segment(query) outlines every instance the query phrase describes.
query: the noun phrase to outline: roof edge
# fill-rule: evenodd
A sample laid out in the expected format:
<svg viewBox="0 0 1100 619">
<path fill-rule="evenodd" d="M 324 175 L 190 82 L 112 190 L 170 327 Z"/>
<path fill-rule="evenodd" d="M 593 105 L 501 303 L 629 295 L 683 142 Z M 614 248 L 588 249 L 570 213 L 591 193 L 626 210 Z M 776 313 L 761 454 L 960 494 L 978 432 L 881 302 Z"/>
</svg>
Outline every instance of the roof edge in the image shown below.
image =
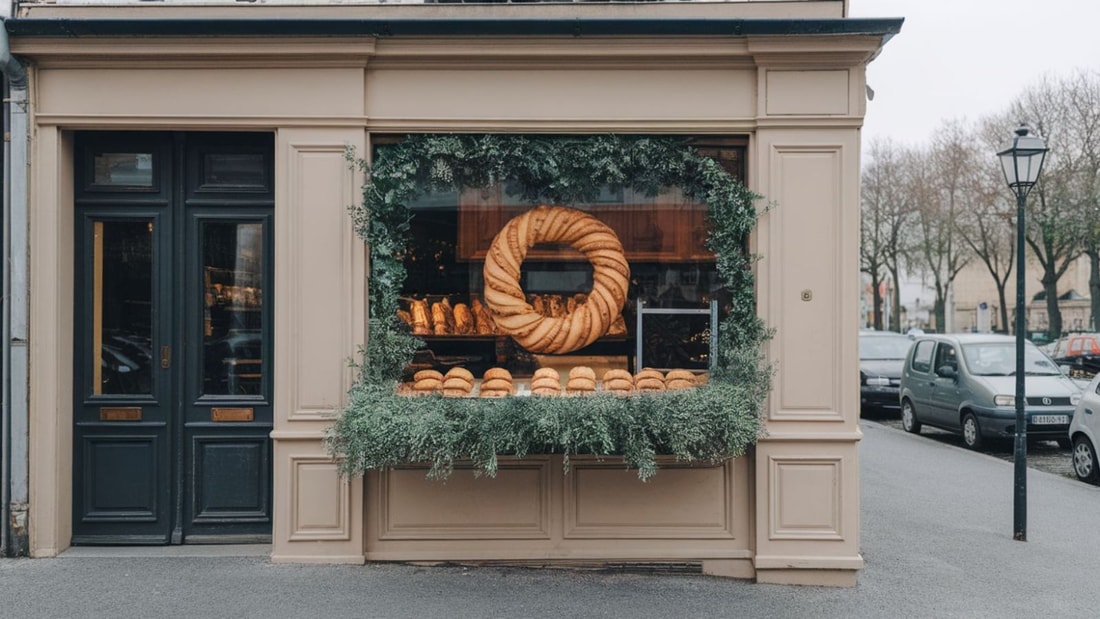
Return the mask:
<svg viewBox="0 0 1100 619">
<path fill-rule="evenodd" d="M 637 18 L 615 19 L 318 19 L 313 20 L 260 18 L 256 19 L 121 19 L 11 18 L 4 21 L 4 27 L 13 36 L 91 37 L 128 35 L 151 36 L 217 36 L 240 35 L 267 36 L 514 36 L 594 36 L 617 35 L 650 36 L 801 36 L 842 35 L 883 36 L 883 43 L 900 31 L 904 18 L 772 19 L 641 19 Z"/>
</svg>

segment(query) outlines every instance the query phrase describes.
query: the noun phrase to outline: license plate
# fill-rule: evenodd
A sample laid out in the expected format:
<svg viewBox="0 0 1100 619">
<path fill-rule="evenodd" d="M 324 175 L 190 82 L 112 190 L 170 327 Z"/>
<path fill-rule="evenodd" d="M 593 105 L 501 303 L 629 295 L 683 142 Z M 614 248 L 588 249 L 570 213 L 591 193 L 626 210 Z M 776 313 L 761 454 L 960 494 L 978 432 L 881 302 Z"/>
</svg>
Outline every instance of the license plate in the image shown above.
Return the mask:
<svg viewBox="0 0 1100 619">
<path fill-rule="evenodd" d="M 1031 423 L 1035 425 L 1052 425 L 1067 424 L 1069 423 L 1069 419 L 1067 415 L 1033 415 L 1031 418 Z"/>
</svg>

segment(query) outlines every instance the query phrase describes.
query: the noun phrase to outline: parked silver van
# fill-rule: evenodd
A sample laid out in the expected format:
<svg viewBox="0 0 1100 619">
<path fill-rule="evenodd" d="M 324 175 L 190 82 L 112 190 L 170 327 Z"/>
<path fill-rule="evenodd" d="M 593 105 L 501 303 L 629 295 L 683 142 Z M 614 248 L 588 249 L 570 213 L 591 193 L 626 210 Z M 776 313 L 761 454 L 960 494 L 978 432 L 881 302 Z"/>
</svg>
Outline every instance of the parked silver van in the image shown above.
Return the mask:
<svg viewBox="0 0 1100 619">
<path fill-rule="evenodd" d="M 1014 336 L 981 334 L 920 335 L 911 347 L 903 371 L 900 388 L 902 425 L 907 432 L 919 433 L 924 424 L 961 434 L 967 447 L 978 449 L 986 439 L 1011 438 L 1015 433 L 1015 397 L 1016 341 Z M 1072 380 L 1045 354 L 1030 342 L 1025 342 L 1025 386 L 1028 439 L 1055 440 L 1068 448 L 1068 429 L 1081 396 L 1081 386 Z"/>
</svg>

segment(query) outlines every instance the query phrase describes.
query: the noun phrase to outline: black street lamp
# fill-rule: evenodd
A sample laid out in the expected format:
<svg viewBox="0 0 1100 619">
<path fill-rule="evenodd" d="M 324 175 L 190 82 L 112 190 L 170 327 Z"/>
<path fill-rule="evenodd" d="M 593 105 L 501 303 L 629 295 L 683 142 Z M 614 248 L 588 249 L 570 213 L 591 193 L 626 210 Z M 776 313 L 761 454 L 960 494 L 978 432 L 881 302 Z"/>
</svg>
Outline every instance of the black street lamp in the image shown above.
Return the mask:
<svg viewBox="0 0 1100 619">
<path fill-rule="evenodd" d="M 1025 315 L 1025 210 L 1027 195 L 1038 180 L 1048 148 L 1040 137 L 1029 135 L 1029 129 L 1024 123 L 1015 131 L 1016 135 L 997 155 L 1000 159 L 1006 182 L 1017 198 L 1017 238 L 1016 249 L 1017 259 L 1015 335 L 1016 339 L 1015 406 L 1014 469 L 1014 540 L 1026 541 L 1027 499 L 1026 474 L 1026 448 L 1027 442 L 1024 350 L 1026 330 Z"/>
</svg>

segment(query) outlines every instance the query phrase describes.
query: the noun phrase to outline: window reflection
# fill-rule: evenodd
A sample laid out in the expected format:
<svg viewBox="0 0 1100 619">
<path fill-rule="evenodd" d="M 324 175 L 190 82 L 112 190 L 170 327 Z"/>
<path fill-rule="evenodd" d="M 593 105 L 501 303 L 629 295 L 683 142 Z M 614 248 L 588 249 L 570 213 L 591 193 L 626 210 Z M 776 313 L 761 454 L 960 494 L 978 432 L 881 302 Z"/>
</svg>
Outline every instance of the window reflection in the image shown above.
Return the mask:
<svg viewBox="0 0 1100 619">
<path fill-rule="evenodd" d="M 153 280 L 152 245 L 153 222 L 149 221 L 98 221 L 93 224 L 93 395 L 134 394 L 150 394 L 152 390 L 152 284 Z"/>
<path fill-rule="evenodd" d="M 204 286 L 203 315 L 204 367 L 203 393 L 210 395 L 260 395 L 263 371 L 262 307 L 263 303 L 263 229 L 261 223 L 207 222 L 202 225 L 202 245 Z"/>
<path fill-rule="evenodd" d="M 153 187 L 153 155 L 149 153 L 100 153 L 94 157 L 94 184 L 101 186 L 132 187 Z"/>
</svg>

